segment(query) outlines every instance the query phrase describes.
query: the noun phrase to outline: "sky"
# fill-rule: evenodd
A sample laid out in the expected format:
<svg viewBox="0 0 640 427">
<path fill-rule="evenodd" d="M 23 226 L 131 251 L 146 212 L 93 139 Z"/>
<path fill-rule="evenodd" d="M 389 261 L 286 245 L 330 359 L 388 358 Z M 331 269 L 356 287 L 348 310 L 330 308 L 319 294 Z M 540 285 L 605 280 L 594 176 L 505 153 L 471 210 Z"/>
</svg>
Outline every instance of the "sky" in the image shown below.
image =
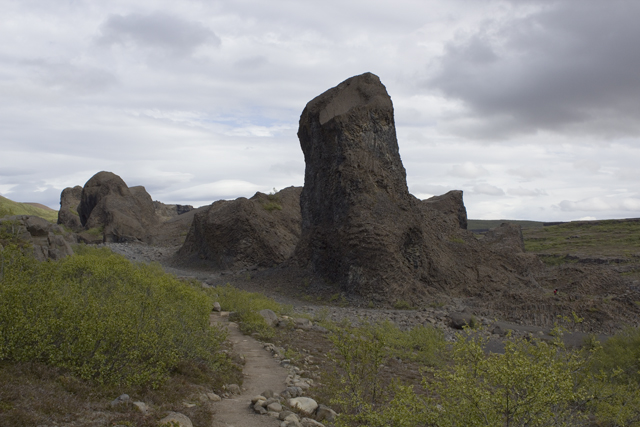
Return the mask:
<svg viewBox="0 0 640 427">
<path fill-rule="evenodd" d="M 640 2 L 629 0 L 269 0 L 128 0 L 0 0 L 0 194 L 18 202 L 38 202 L 58 210 L 61 190 L 83 184 L 102 169 L 119 174 L 129 186 L 143 185 L 156 201 L 198 206 L 304 183 L 304 158 L 296 135 L 300 114 L 308 101 L 351 76 L 370 71 L 380 77 L 393 101 L 399 147 L 411 193 L 422 199 L 454 189 L 463 190 L 468 216 L 474 219 L 524 219 L 550 221 L 640 217 L 640 24 Z"/>
</svg>

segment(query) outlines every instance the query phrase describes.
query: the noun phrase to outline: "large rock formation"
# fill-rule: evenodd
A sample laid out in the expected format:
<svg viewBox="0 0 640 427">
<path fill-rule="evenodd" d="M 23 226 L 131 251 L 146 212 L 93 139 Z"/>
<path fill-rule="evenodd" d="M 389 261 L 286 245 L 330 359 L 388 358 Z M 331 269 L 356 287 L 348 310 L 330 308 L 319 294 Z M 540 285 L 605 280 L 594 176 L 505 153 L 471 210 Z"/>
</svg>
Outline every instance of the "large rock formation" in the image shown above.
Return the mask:
<svg viewBox="0 0 640 427">
<path fill-rule="evenodd" d="M 71 245 L 78 242 L 75 235 L 66 231 L 59 225 L 51 223 L 37 216 L 23 215 L 7 217 L 0 219 L 0 234 L 5 233 L 21 241 L 27 242 L 33 246 L 34 254 L 35 258 L 40 261 L 44 261 L 48 259 L 57 260 L 73 254 Z"/>
<path fill-rule="evenodd" d="M 301 114 L 298 135 L 306 161 L 305 184 L 301 195 L 302 235 L 298 251 L 298 258 L 310 261 L 313 270 L 332 282 L 341 284 L 349 291 L 361 292 L 365 289 L 382 289 L 388 287 L 390 282 L 405 281 L 409 277 L 419 276 L 424 267 L 422 218 L 406 185 L 406 173 L 401 161 L 396 137 L 392 101 L 377 76 L 367 73 L 347 80 L 309 102 Z"/>
<path fill-rule="evenodd" d="M 58 219 L 57 223 L 60 225 L 64 225 L 75 232 L 80 232 L 83 228 L 78 211 L 82 195 L 82 187 L 80 186 L 66 188 L 62 191 L 60 201 L 60 208 L 58 212 Z"/>
<path fill-rule="evenodd" d="M 392 101 L 377 76 L 367 73 L 349 79 L 310 101 L 301 114 L 298 135 L 306 161 L 305 182 L 301 196 L 302 234 L 296 253 L 297 260 L 330 283 L 334 283 L 346 291 L 375 299 L 389 300 L 425 296 L 435 290 L 455 294 L 473 294 L 520 281 L 522 263 L 511 264 L 506 257 L 483 246 L 472 234 L 464 229 L 462 193 L 453 193 L 423 204 L 408 192 L 405 170 L 401 161 L 396 137 Z"/>
<path fill-rule="evenodd" d="M 142 186 L 129 188 L 120 177 L 110 172 L 103 171 L 96 174 L 86 183 L 82 191 L 80 203 L 78 210 L 81 223 L 86 230 L 95 229 L 102 230 L 104 241 L 111 242 L 150 241 L 153 229 L 157 226 L 158 220 L 151 197 Z"/>
<path fill-rule="evenodd" d="M 254 267 L 272 267 L 290 258 L 293 254 L 300 235 L 301 221 L 299 200 L 301 187 L 288 187 L 275 194 L 268 195 L 258 192 L 251 199 L 241 198 L 230 201 L 223 200 L 213 203 L 209 208 L 196 213 L 184 244 L 178 253 L 178 258 L 182 264 L 203 262 L 212 267 L 224 270 Z"/>
</svg>

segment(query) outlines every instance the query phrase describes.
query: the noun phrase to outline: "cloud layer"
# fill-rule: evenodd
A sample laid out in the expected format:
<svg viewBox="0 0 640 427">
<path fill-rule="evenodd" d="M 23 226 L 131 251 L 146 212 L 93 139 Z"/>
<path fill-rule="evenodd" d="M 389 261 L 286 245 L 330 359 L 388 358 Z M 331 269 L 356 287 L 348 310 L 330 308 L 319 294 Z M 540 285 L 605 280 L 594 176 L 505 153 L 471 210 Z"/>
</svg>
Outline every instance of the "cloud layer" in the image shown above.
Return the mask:
<svg viewBox="0 0 640 427">
<path fill-rule="evenodd" d="M 396 1 L 308 2 L 237 0 L 171 2 L 167 1 L 55 2 L 30 0 L 3 5 L 0 56 L 0 193 L 14 200 L 39 202 L 57 208 L 62 188 L 85 183 L 94 173 L 105 169 L 121 175 L 129 185 L 144 185 L 155 199 L 169 203 L 208 204 L 220 198 L 250 197 L 254 192 L 303 184 L 304 162 L 296 135 L 299 115 L 308 101 L 352 75 L 370 71 L 380 76 L 394 102 L 399 143 L 411 192 L 423 198 L 461 188 L 471 218 L 557 219 L 639 217 L 640 109 L 640 26 L 635 22 L 640 6 L 627 1 L 508 0 L 402 0 Z"/>
</svg>

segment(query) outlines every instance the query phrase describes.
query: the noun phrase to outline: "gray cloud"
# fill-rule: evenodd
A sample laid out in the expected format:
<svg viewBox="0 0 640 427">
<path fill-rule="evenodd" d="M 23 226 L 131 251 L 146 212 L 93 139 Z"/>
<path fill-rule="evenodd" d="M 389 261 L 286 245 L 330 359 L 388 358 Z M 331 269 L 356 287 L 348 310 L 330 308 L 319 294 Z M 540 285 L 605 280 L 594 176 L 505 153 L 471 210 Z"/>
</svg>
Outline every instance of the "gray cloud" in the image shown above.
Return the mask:
<svg viewBox="0 0 640 427">
<path fill-rule="evenodd" d="M 487 183 L 481 183 L 473 186 L 473 191 L 476 193 L 488 195 L 493 196 L 502 196 L 506 193 L 501 189 L 497 187 Z"/>
<path fill-rule="evenodd" d="M 514 188 L 508 189 L 508 194 L 516 196 L 524 196 L 535 197 L 546 196 L 548 195 L 546 191 L 537 188 L 535 189 L 529 189 L 521 187 L 517 187 L 519 188 Z"/>
<path fill-rule="evenodd" d="M 471 162 L 467 162 L 462 164 L 453 165 L 450 170 L 448 174 L 459 177 L 472 179 L 487 175 L 490 173 L 481 165 L 477 165 Z"/>
<path fill-rule="evenodd" d="M 26 60 L 22 62 L 32 69 L 37 80 L 50 89 L 57 90 L 69 91 L 81 94 L 99 92 L 107 89 L 117 84 L 118 80 L 111 72 L 96 67 L 84 65 L 76 65 L 69 63 L 57 62 L 40 59 L 34 60 Z"/>
<path fill-rule="evenodd" d="M 177 56 L 187 55 L 200 45 L 209 44 L 218 47 L 221 43 L 220 38 L 212 31 L 201 23 L 187 20 L 161 12 L 146 14 L 110 15 L 101 28 L 101 34 L 96 40 L 98 44 L 109 45 L 119 44 L 126 46 L 133 45 L 144 48 L 156 48 Z"/>
<path fill-rule="evenodd" d="M 621 0 L 601 1 L 595 0 L 532 2 L 544 6 L 537 12 L 513 19 L 489 21 L 468 35 L 457 38 L 447 44 L 444 52 L 437 62 L 438 70 L 427 82 L 430 87 L 447 97 L 463 101 L 469 111 L 452 122 L 451 129 L 462 134 L 488 138 L 500 138 L 546 130 L 574 133 L 588 133 L 608 137 L 640 134 L 640 124 L 637 120 L 640 109 L 640 38 L 640 25 L 636 24 L 640 11 L 640 3 Z"/>
</svg>

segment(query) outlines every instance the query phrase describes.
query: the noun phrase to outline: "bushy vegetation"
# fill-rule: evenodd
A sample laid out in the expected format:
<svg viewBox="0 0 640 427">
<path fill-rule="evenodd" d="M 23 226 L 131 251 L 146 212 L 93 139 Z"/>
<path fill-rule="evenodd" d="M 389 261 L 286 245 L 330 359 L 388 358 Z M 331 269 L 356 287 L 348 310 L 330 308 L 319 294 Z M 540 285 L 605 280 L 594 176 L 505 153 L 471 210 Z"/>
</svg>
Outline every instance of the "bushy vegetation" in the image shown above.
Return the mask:
<svg viewBox="0 0 640 427">
<path fill-rule="evenodd" d="M 277 314 L 284 314 L 292 311 L 292 307 L 288 306 L 284 306 L 265 296 L 259 293 L 253 293 L 237 289 L 232 286 L 228 285 L 215 287 L 208 290 L 210 297 L 215 301 L 219 302 L 223 310 L 233 312 L 239 323 L 241 331 L 246 334 L 256 333 L 262 338 L 266 339 L 272 337 L 274 333 L 273 328 L 270 327 L 259 313 L 262 309 L 269 309 L 273 311 Z"/>
<path fill-rule="evenodd" d="M 389 325 L 378 324 L 357 328 L 338 328 L 331 336 L 337 365 L 336 380 L 331 386 L 332 403 L 341 411 L 337 426 L 403 427 L 510 426 L 588 426 L 588 419 L 600 426 L 640 426 L 640 330 L 630 329 L 607 342 L 603 347 L 596 343 L 582 350 L 565 349 L 559 330 L 552 342 L 531 338 L 507 338 L 504 353 L 485 353 L 485 339 L 471 329 L 459 334 L 455 343 L 445 349 L 443 340 L 429 333 L 423 338 L 424 331 L 417 334 L 411 331 L 391 334 Z M 396 381 L 385 384 L 381 379 L 381 369 L 391 356 L 406 359 L 416 342 L 439 350 L 432 350 L 432 358 L 420 360 L 423 367 L 423 380 L 421 384 L 412 384 Z"/>
<path fill-rule="evenodd" d="M 80 248 L 75 255 L 56 262 L 37 262 L 12 244 L 0 250 L 0 360 L 16 362 L 37 362 L 63 368 L 80 378 L 104 384 L 148 384 L 157 386 L 163 382 L 171 371 L 185 361 L 203 363 L 213 368 L 220 362 L 218 348 L 227 336 L 222 330 L 208 326 L 212 300 L 198 288 L 164 273 L 159 265 L 134 264 L 107 249 Z"/>
<path fill-rule="evenodd" d="M 338 425 L 342 426 L 359 425 L 403 425 L 398 424 L 402 411 L 397 402 L 401 401 L 407 404 L 412 401 L 418 402 L 410 386 L 404 386 L 397 381 L 386 385 L 382 376 L 382 367 L 393 357 L 407 361 L 418 361 L 424 366 L 435 366 L 441 363 L 441 353 L 445 347 L 445 341 L 442 332 L 431 327 L 417 327 L 403 332 L 395 325 L 388 321 L 371 324 L 366 323 L 356 328 L 348 325 L 333 326 L 329 338 L 334 347 L 333 360 L 338 370 L 332 374 L 333 380 L 331 386 L 332 403 L 340 410 L 341 414 Z"/>
</svg>

